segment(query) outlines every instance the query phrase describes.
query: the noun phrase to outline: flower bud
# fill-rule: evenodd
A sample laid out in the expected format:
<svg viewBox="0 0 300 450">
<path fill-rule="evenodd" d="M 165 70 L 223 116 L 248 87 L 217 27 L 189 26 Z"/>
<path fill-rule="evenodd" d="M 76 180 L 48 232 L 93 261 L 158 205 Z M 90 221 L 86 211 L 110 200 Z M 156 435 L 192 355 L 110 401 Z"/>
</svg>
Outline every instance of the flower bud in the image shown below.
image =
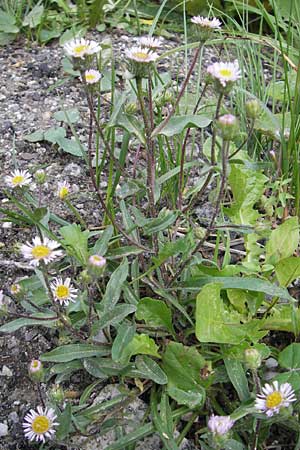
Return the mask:
<svg viewBox="0 0 300 450">
<path fill-rule="evenodd" d="M 138 109 L 137 104 L 134 102 L 132 102 L 125 105 L 125 113 L 131 115 L 136 113 Z"/>
<path fill-rule="evenodd" d="M 231 114 L 225 114 L 227 115 L 220 116 L 216 121 L 216 126 L 221 136 L 225 141 L 229 141 L 234 139 L 236 136 L 238 132 L 239 128 L 239 122 L 237 118 L 233 115 Z"/>
<path fill-rule="evenodd" d="M 94 254 L 96 255 L 91 255 L 88 260 L 88 271 L 90 275 L 96 278 L 100 277 L 103 273 L 106 265 L 106 260 L 104 257 Z"/>
<path fill-rule="evenodd" d="M 52 386 L 50 390 L 48 392 L 49 399 L 55 403 L 62 403 L 64 399 L 64 392 L 61 386 L 57 384 L 53 386 Z"/>
<path fill-rule="evenodd" d="M 203 239 L 206 233 L 206 229 L 205 228 L 200 226 L 196 226 L 194 229 L 194 233 L 196 238 L 201 240 L 202 239 Z"/>
<path fill-rule="evenodd" d="M 33 360 L 32 360 L 28 368 L 28 372 L 29 376 L 33 381 L 38 382 L 42 382 L 44 378 L 44 371 L 42 363 L 40 360 L 35 359 Z"/>
<path fill-rule="evenodd" d="M 245 364 L 248 369 L 255 370 L 259 368 L 261 366 L 262 360 L 260 352 L 254 348 L 250 348 L 245 350 L 244 355 L 245 360 Z"/>
<path fill-rule="evenodd" d="M 250 119 L 256 120 L 254 119 L 258 118 L 261 112 L 261 106 L 259 102 L 255 99 L 254 99 L 246 102 L 245 108 L 246 112 L 246 116 Z"/>
<path fill-rule="evenodd" d="M 45 183 L 46 179 L 46 172 L 42 169 L 40 169 L 35 172 L 34 177 L 37 183 L 41 185 Z"/>
</svg>

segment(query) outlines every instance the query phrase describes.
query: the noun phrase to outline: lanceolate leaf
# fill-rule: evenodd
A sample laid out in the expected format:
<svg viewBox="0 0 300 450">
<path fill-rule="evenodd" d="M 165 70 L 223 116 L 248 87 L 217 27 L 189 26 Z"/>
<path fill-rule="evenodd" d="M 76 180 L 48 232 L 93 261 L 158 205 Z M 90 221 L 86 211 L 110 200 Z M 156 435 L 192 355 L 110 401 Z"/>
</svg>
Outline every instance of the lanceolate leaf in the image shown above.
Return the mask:
<svg viewBox="0 0 300 450">
<path fill-rule="evenodd" d="M 118 268 L 113 272 L 107 285 L 105 293 L 102 300 L 101 305 L 106 312 L 114 308 L 119 299 L 123 285 L 128 275 L 128 262 L 126 258 L 125 258 Z"/>
<path fill-rule="evenodd" d="M 54 362 L 66 362 L 71 361 L 77 359 L 87 358 L 95 356 L 105 356 L 110 354 L 110 347 L 102 345 L 82 344 L 72 344 L 68 345 L 62 346 L 44 354 L 39 358 L 43 361 Z"/>
</svg>

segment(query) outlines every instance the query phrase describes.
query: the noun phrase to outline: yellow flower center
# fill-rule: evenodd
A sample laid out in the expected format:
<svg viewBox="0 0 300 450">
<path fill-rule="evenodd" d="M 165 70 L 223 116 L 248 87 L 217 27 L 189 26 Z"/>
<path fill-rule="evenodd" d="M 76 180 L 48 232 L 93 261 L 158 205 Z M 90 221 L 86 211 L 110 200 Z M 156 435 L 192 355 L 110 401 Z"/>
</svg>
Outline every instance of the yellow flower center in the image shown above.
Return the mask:
<svg viewBox="0 0 300 450">
<path fill-rule="evenodd" d="M 86 81 L 93 81 L 95 79 L 95 75 L 93 74 L 87 74 L 85 75 Z"/>
<path fill-rule="evenodd" d="M 31 252 L 32 256 L 36 259 L 40 259 L 45 258 L 50 255 L 51 251 L 47 246 L 43 245 L 38 245 L 34 247 Z"/>
<path fill-rule="evenodd" d="M 59 195 L 60 199 L 63 199 L 68 196 L 69 192 L 69 189 L 65 186 L 61 188 L 59 192 Z"/>
<path fill-rule="evenodd" d="M 268 395 L 266 398 L 266 404 L 267 408 L 273 408 L 278 407 L 281 403 L 283 399 L 281 393 L 277 391 L 272 392 L 274 393 Z"/>
<path fill-rule="evenodd" d="M 61 299 L 66 298 L 69 296 L 69 288 L 67 286 L 63 285 L 58 285 L 56 289 L 56 296 Z"/>
<path fill-rule="evenodd" d="M 221 76 L 226 77 L 231 77 L 232 75 L 232 71 L 230 69 L 226 69 L 224 68 L 222 69 L 221 69 L 219 73 L 220 73 Z"/>
<path fill-rule="evenodd" d="M 17 185 L 23 182 L 24 180 L 24 176 L 20 175 L 15 176 L 12 180 L 12 184 Z"/>
<path fill-rule="evenodd" d="M 19 286 L 14 284 L 14 285 L 11 286 L 11 293 L 18 293 L 19 291 Z"/>
<path fill-rule="evenodd" d="M 51 425 L 49 418 L 46 416 L 39 416 L 35 418 L 32 423 L 32 429 L 34 433 L 39 434 L 43 434 L 47 432 L 50 429 Z"/>
<path fill-rule="evenodd" d="M 39 361 L 35 360 L 32 362 L 32 368 L 38 368 L 39 364 Z"/>
<path fill-rule="evenodd" d="M 134 56 L 139 59 L 144 60 L 146 60 L 148 57 L 149 56 L 148 53 L 142 52 L 138 52 L 134 53 Z"/>
<path fill-rule="evenodd" d="M 87 48 L 87 45 L 79 45 L 75 47 L 74 48 L 74 53 L 79 54 L 87 50 L 88 46 Z"/>
</svg>

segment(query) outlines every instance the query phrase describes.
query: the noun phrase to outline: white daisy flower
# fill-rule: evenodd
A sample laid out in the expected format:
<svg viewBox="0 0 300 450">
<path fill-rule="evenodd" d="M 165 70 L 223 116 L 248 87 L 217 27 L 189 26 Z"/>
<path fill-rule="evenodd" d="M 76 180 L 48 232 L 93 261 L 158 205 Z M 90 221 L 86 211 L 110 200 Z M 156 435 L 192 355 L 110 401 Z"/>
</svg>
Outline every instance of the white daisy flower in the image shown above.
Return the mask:
<svg viewBox="0 0 300 450">
<path fill-rule="evenodd" d="M 33 359 L 35 360 L 32 360 L 29 366 L 29 372 L 33 373 L 37 372 L 41 370 L 43 366 L 42 367 L 42 362 L 39 360 Z"/>
<path fill-rule="evenodd" d="M 13 188 L 20 187 L 27 185 L 28 185 L 32 182 L 32 178 L 28 171 L 24 170 L 14 170 L 11 175 L 6 177 L 5 182 L 6 180 L 6 184 Z"/>
<path fill-rule="evenodd" d="M 265 413 L 269 417 L 279 413 L 281 408 L 287 408 L 292 402 L 297 401 L 292 386 L 288 383 L 283 383 L 280 387 L 278 381 L 275 381 L 271 384 L 266 384 L 262 389 L 262 394 L 258 394 L 256 398 L 255 404 L 255 408 L 260 412 Z"/>
<path fill-rule="evenodd" d="M 10 288 L 10 293 L 13 295 L 18 295 L 16 294 L 20 293 L 21 289 L 21 286 L 17 283 L 15 283 L 11 285 Z"/>
<path fill-rule="evenodd" d="M 44 409 L 40 406 L 37 407 L 37 413 L 35 410 L 31 409 L 29 413 L 25 416 L 23 424 L 24 431 L 25 437 L 31 441 L 40 441 L 45 442 L 47 438 L 51 439 L 54 435 L 56 431 L 55 431 L 54 427 L 58 425 L 58 423 L 54 421 L 57 417 L 53 408 L 46 408 Z"/>
<path fill-rule="evenodd" d="M 55 259 L 62 256 L 63 252 L 60 250 L 54 250 L 61 245 L 55 241 L 49 240 L 46 236 L 42 242 L 39 236 L 33 239 L 33 244 L 28 243 L 21 245 L 21 251 L 25 259 L 32 260 L 28 263 L 34 266 L 38 266 L 41 261 L 47 264 L 51 262 Z"/>
<path fill-rule="evenodd" d="M 206 29 L 215 30 L 220 29 L 222 24 L 220 20 L 216 18 L 208 19 L 210 18 L 199 16 L 195 16 L 191 18 L 191 22 L 196 25 L 202 28 Z"/>
<path fill-rule="evenodd" d="M 156 49 L 161 47 L 162 43 L 161 39 L 148 36 L 144 36 L 140 38 L 138 42 L 140 46 L 152 49 Z"/>
<path fill-rule="evenodd" d="M 85 71 L 84 76 L 85 80 L 87 84 L 94 84 L 98 82 L 101 78 L 101 73 L 97 70 L 90 69 L 90 70 Z M 82 82 L 82 78 L 80 76 L 80 78 Z"/>
<path fill-rule="evenodd" d="M 229 432 L 229 431 L 232 427 L 234 424 L 234 420 L 231 419 L 230 416 L 219 416 L 211 415 L 208 421 L 208 428 L 211 433 L 219 435 L 224 435 Z"/>
<path fill-rule="evenodd" d="M 106 262 L 106 259 L 103 257 L 99 255 L 92 255 L 89 257 L 89 261 L 90 265 L 98 267 L 102 267 L 105 266 Z"/>
<path fill-rule="evenodd" d="M 241 72 L 239 68 L 238 62 L 237 60 L 233 62 L 217 62 L 207 67 L 207 71 L 210 76 L 214 79 L 218 81 L 225 89 L 228 83 L 232 83 L 236 81 L 241 78 Z"/>
<path fill-rule="evenodd" d="M 76 38 L 64 44 L 64 49 L 67 54 L 68 55 L 75 58 L 79 58 L 84 59 L 85 56 L 94 54 L 99 53 L 101 49 L 100 45 L 96 42 L 92 40 L 87 40 L 83 38 Z"/>
<path fill-rule="evenodd" d="M 127 58 L 138 63 L 148 64 L 155 61 L 158 57 L 159 55 L 155 52 L 144 48 L 140 46 L 136 46 L 129 49 L 125 49 L 125 54 Z"/>
<path fill-rule="evenodd" d="M 61 182 L 59 182 L 57 188 L 57 196 L 62 200 L 63 200 L 69 195 L 71 191 L 71 187 L 69 183 L 65 181 Z"/>
<path fill-rule="evenodd" d="M 75 302 L 76 296 L 77 298 L 77 293 L 78 289 L 75 289 L 71 284 L 71 278 L 66 278 L 64 282 L 61 277 L 57 277 L 50 285 L 51 289 L 55 300 L 60 302 L 61 306 L 62 305 L 68 306 L 69 302 Z"/>
</svg>

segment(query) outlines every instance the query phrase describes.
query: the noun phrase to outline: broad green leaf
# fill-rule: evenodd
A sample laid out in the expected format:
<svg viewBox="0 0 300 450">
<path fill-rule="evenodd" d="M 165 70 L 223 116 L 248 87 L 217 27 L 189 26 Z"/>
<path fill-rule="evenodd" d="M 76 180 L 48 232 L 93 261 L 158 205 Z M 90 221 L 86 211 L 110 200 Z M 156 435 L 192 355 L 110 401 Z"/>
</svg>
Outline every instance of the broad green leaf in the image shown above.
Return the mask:
<svg viewBox="0 0 300 450">
<path fill-rule="evenodd" d="M 83 145 L 76 142 L 76 140 L 63 137 L 58 137 L 55 143 L 57 143 L 62 150 L 73 155 L 74 156 L 82 157 L 85 151 L 86 154 L 86 151 Z"/>
<path fill-rule="evenodd" d="M 11 33 L 0 32 L 0 46 L 6 46 L 12 42 L 16 39 L 17 34 Z"/>
<path fill-rule="evenodd" d="M 164 450 L 179 450 L 179 449 L 174 439 L 173 429 L 170 430 L 168 424 L 163 419 L 157 410 L 161 408 L 158 406 L 157 395 L 156 391 L 152 388 L 150 399 L 151 416 L 153 424 L 161 439 L 163 443 Z"/>
<path fill-rule="evenodd" d="M 102 329 L 111 325 L 115 326 L 120 324 L 124 318 L 136 311 L 136 307 L 133 305 L 123 304 L 119 304 L 121 305 L 117 305 L 112 309 L 110 309 L 102 314 L 100 314 L 100 319 L 93 324 L 92 329 L 92 334 L 95 335 Z"/>
<path fill-rule="evenodd" d="M 74 360 L 69 362 L 56 364 L 54 365 L 50 368 L 50 373 L 53 374 L 59 374 L 68 372 L 72 372 L 76 370 L 79 370 L 83 368 L 82 362 L 78 360 Z"/>
<path fill-rule="evenodd" d="M 287 383 L 291 384 L 293 388 L 295 391 L 300 389 L 300 373 L 296 371 L 289 371 L 287 372 L 281 373 L 275 376 L 272 380 L 273 381 L 277 380 L 279 383 L 280 384 Z"/>
<path fill-rule="evenodd" d="M 230 288 L 235 289 L 240 289 L 252 291 L 257 292 L 261 292 L 270 296 L 276 296 L 283 299 L 288 300 L 295 303 L 295 300 L 290 295 L 287 289 L 278 286 L 272 283 L 258 278 L 248 277 L 195 277 L 188 280 L 183 284 L 183 288 L 181 287 L 178 289 L 197 290 L 207 284 L 217 282 L 221 287 L 221 289 L 226 289 Z"/>
<path fill-rule="evenodd" d="M 136 334 L 133 338 L 127 345 L 124 349 L 121 360 L 124 364 L 125 363 L 129 362 L 130 358 L 135 355 L 139 354 L 143 354 L 150 355 L 155 357 L 160 358 L 158 351 L 159 347 L 156 344 L 154 340 L 145 334 Z"/>
<path fill-rule="evenodd" d="M 117 334 L 114 340 L 112 348 L 112 358 L 115 362 L 120 360 L 123 353 L 124 349 L 132 340 L 135 334 L 136 328 L 134 324 L 132 325 L 126 322 L 123 322 L 118 329 Z"/>
<path fill-rule="evenodd" d="M 170 227 L 175 221 L 178 215 L 176 212 L 164 209 L 159 213 L 158 217 L 150 220 L 144 225 L 143 230 L 146 235 L 150 235 L 164 230 Z"/>
<path fill-rule="evenodd" d="M 51 40 L 60 36 L 62 31 L 62 28 L 57 24 L 58 27 L 57 28 L 49 29 L 42 29 L 39 34 L 39 39 L 41 43 L 47 43 Z"/>
<path fill-rule="evenodd" d="M 164 262 L 171 257 L 179 254 L 180 253 L 187 255 L 189 254 L 194 245 L 193 233 L 187 233 L 184 237 L 170 242 L 166 242 L 160 249 L 157 257 L 153 257 L 152 259 L 154 263 L 153 270 L 158 267 Z"/>
<path fill-rule="evenodd" d="M 205 286 L 197 296 L 196 307 L 196 337 L 201 342 L 209 342 L 235 344 L 240 343 L 245 337 L 245 331 L 240 323 L 241 317 L 236 313 L 231 312 L 225 308 L 222 300 L 220 296 L 221 284 L 213 283 Z"/>
<path fill-rule="evenodd" d="M 86 263 L 88 256 L 88 242 L 89 232 L 88 230 L 82 231 L 80 225 L 75 224 L 71 224 L 60 228 L 60 233 L 64 239 L 64 242 L 67 247 L 70 254 L 78 259 L 82 264 Z"/>
<path fill-rule="evenodd" d="M 297 307 L 296 311 L 293 305 L 280 305 L 280 307 L 276 307 L 272 309 L 270 316 L 267 317 L 262 325 L 262 329 L 270 330 L 285 331 L 294 333 L 295 331 L 299 329 L 300 325 L 300 311 Z"/>
<path fill-rule="evenodd" d="M 254 209 L 254 205 L 257 203 L 264 191 L 264 186 L 268 179 L 265 175 L 257 171 L 246 169 L 244 166 L 232 164 L 228 179 L 233 195 L 234 200 L 230 208 L 225 209 L 226 214 L 232 219 L 233 223 L 244 225 L 254 225 L 259 215 L 258 211 Z"/>
<path fill-rule="evenodd" d="M 91 252 L 91 254 L 97 254 L 103 256 L 106 254 L 108 248 L 109 242 L 112 236 L 114 231 L 113 226 L 109 225 L 104 230 L 99 238 L 96 242 Z"/>
<path fill-rule="evenodd" d="M 205 400 L 205 391 L 202 386 L 194 387 L 188 390 L 184 390 L 177 387 L 171 384 L 168 388 L 168 394 L 180 405 L 185 405 L 191 408 L 200 408 L 203 404 Z"/>
<path fill-rule="evenodd" d="M 170 308 L 162 301 L 153 299 L 148 297 L 145 297 L 139 301 L 135 315 L 138 320 L 144 320 L 146 324 L 159 327 L 163 327 L 167 329 L 172 334 L 174 334 L 174 329 L 172 323 L 172 316 Z"/>
<path fill-rule="evenodd" d="M 283 367 L 291 370 L 294 369 L 299 369 L 300 367 L 300 344 L 298 343 L 292 343 L 279 353 L 278 361 L 282 368 Z"/>
<path fill-rule="evenodd" d="M 34 142 L 43 141 L 44 139 L 44 131 L 42 130 L 38 130 L 34 132 L 25 136 L 24 135 L 24 140 L 28 141 L 29 142 Z"/>
<path fill-rule="evenodd" d="M 200 371 L 205 365 L 205 360 L 199 353 L 195 347 L 188 347 L 179 343 L 169 342 L 167 345 L 162 361 L 162 367 L 168 378 L 168 385 L 167 389 L 170 396 L 180 404 L 187 405 L 193 408 L 202 405 L 205 398 L 205 391 L 200 383 Z"/>
<path fill-rule="evenodd" d="M 250 312 L 251 315 L 255 315 L 258 309 L 264 301 L 264 297 L 263 293 L 246 290 L 236 289 L 227 289 L 227 295 L 230 302 L 239 313 L 244 314 Z"/>
<path fill-rule="evenodd" d="M 42 320 L 26 318 L 20 318 L 12 321 L 5 324 L 0 327 L 0 332 L 7 333 L 12 333 L 25 326 L 38 326 L 36 325 L 44 326 L 48 328 L 55 327 L 58 319 L 52 320 L 51 321 L 51 316 L 52 318 L 54 314 L 50 314 L 48 320 Z M 36 312 L 35 317 L 47 318 L 47 314 L 41 313 L 37 313 Z"/>
<path fill-rule="evenodd" d="M 194 115 L 190 115 L 178 116 L 173 116 L 166 125 L 159 133 L 169 137 L 179 134 L 186 128 L 204 128 L 208 126 L 211 122 L 211 118 L 207 117 L 203 115 Z"/>
<path fill-rule="evenodd" d="M 288 75 L 286 80 L 280 80 L 275 82 L 271 81 L 267 87 L 266 92 L 267 95 L 271 97 L 275 100 L 282 101 L 288 101 L 287 82 L 288 81 L 290 95 L 293 96 L 295 92 L 297 73 L 293 71 L 291 71 Z M 284 0 L 285 3 L 288 0 Z"/>
<path fill-rule="evenodd" d="M 61 127 L 53 127 L 44 132 L 44 139 L 54 144 L 57 143 L 58 140 L 62 138 L 65 138 L 66 134 L 66 132 L 65 128 Z"/>
<path fill-rule="evenodd" d="M 97 378 L 101 378 L 106 379 L 112 376 L 118 376 L 124 367 L 108 358 L 87 358 L 89 359 L 84 359 L 83 363 L 85 370 L 93 376 Z"/>
<path fill-rule="evenodd" d="M 297 248 L 299 243 L 299 226 L 297 217 L 293 217 L 286 220 L 274 230 L 272 231 L 269 239 L 266 246 L 266 263 L 274 265 L 279 261 L 286 258 L 290 257 L 294 252 Z"/>
<path fill-rule="evenodd" d="M 71 361 L 77 359 L 87 358 L 95 356 L 107 356 L 110 352 L 110 347 L 102 345 L 82 344 L 70 344 L 64 346 L 58 347 L 53 350 L 42 355 L 40 359 L 43 361 L 54 362 L 66 362 Z"/>
<path fill-rule="evenodd" d="M 152 359 L 144 355 L 142 356 L 137 356 L 135 363 L 138 370 L 143 373 L 146 379 L 150 379 L 156 383 L 160 385 L 162 385 L 167 384 L 168 380 L 167 376 L 166 375 L 159 365 Z"/>
<path fill-rule="evenodd" d="M 280 285 L 286 287 L 290 285 L 293 281 L 300 277 L 300 257 L 288 257 L 290 258 L 282 259 L 276 264 L 275 269 L 276 276 Z"/>
<path fill-rule="evenodd" d="M 54 118 L 58 121 L 68 123 L 74 123 L 78 122 L 80 118 L 80 114 L 78 109 L 76 108 L 72 108 L 70 109 L 58 111 L 54 113 Z"/>
<path fill-rule="evenodd" d="M 0 32 L 6 33 L 9 34 L 15 34 L 19 32 L 19 29 L 17 25 L 16 27 L 16 18 L 12 15 L 5 11 L 1 9 L 0 12 Z"/>
<path fill-rule="evenodd" d="M 56 431 L 56 438 L 59 440 L 64 440 L 68 435 L 70 431 L 72 422 L 72 408 L 71 403 L 67 403 L 64 410 L 60 415 L 58 420 L 59 424 Z"/>
<path fill-rule="evenodd" d="M 24 17 L 22 25 L 24 26 L 28 26 L 31 28 L 35 28 L 41 23 L 44 12 L 44 6 L 42 5 L 35 5 L 32 10 Z"/>
<path fill-rule="evenodd" d="M 114 308 L 120 297 L 121 292 L 124 284 L 128 275 L 128 260 L 125 258 L 115 271 L 113 272 L 107 285 L 105 293 L 102 300 L 101 305 L 105 312 L 106 312 Z"/>
<path fill-rule="evenodd" d="M 250 393 L 247 380 L 243 366 L 239 360 L 233 359 L 224 358 L 224 362 L 228 376 L 236 391 L 241 402 L 247 401 L 250 397 Z"/>
</svg>

